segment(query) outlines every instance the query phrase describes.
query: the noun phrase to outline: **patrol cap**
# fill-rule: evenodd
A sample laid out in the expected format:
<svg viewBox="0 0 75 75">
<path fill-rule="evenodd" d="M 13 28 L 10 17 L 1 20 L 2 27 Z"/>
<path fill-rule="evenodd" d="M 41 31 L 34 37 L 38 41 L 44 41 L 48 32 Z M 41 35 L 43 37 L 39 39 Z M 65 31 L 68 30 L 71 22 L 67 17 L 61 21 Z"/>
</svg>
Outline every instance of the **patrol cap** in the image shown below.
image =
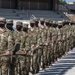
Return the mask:
<svg viewBox="0 0 75 75">
<path fill-rule="evenodd" d="M 44 18 L 40 18 L 40 21 L 45 21 L 45 19 Z"/>
<path fill-rule="evenodd" d="M 51 20 L 47 19 L 46 18 L 45 23 L 49 23 L 50 21 Z"/>
<path fill-rule="evenodd" d="M 34 20 L 30 20 L 30 24 L 31 23 L 35 24 L 35 21 Z"/>
<path fill-rule="evenodd" d="M 62 22 L 65 22 L 65 20 L 62 20 Z"/>
<path fill-rule="evenodd" d="M 35 18 L 34 21 L 37 22 L 40 20 L 37 18 Z"/>
<path fill-rule="evenodd" d="M 63 24 L 62 22 L 60 23 L 58 23 L 58 27 L 61 28 L 62 28 Z"/>
<path fill-rule="evenodd" d="M 50 23 L 53 23 L 53 20 L 50 20 Z"/>
<path fill-rule="evenodd" d="M 30 26 L 33 27 L 34 27 L 35 23 L 35 21 L 34 20 L 30 20 Z"/>
<path fill-rule="evenodd" d="M 19 21 L 15 24 L 18 25 L 22 26 L 23 23 L 20 21 Z"/>
<path fill-rule="evenodd" d="M 28 24 L 23 24 L 23 27 L 28 28 Z"/>
<path fill-rule="evenodd" d="M 50 23 L 50 20 L 48 19 L 45 20 L 45 25 L 49 27 L 50 25 L 49 21 Z"/>
<path fill-rule="evenodd" d="M 50 23 L 50 26 L 52 26 L 53 22 L 51 19 L 49 23 Z"/>
<path fill-rule="evenodd" d="M 6 23 L 9 24 L 13 24 L 13 20 L 11 18 L 10 20 L 6 20 Z"/>
<path fill-rule="evenodd" d="M 2 22 L 6 23 L 6 19 L 4 17 L 0 17 L 0 22 Z"/>
<path fill-rule="evenodd" d="M 58 25 L 56 21 L 53 21 L 52 24 L 53 27 L 57 27 Z"/>
<path fill-rule="evenodd" d="M 55 22 L 57 21 L 53 21 L 53 24 L 57 23 Z"/>
</svg>

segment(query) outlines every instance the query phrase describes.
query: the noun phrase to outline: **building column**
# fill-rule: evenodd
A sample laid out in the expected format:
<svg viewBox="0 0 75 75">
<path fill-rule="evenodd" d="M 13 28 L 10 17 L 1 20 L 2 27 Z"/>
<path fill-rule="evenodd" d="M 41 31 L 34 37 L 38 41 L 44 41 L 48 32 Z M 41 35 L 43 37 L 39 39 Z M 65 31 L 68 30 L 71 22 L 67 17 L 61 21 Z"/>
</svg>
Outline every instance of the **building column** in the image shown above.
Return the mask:
<svg viewBox="0 0 75 75">
<path fill-rule="evenodd" d="M 56 6 L 55 1 L 56 0 L 53 0 L 53 9 L 54 11 L 56 7 L 54 6 Z"/>
<path fill-rule="evenodd" d="M 21 4 L 20 0 L 16 0 L 16 6 L 18 10 L 21 10 Z"/>
<path fill-rule="evenodd" d="M 59 8 L 59 0 L 53 0 L 53 10 L 57 11 Z"/>
<path fill-rule="evenodd" d="M 39 9 L 39 1 L 38 3 L 38 11 Z"/>
<path fill-rule="evenodd" d="M 55 3 L 55 10 L 57 11 L 59 8 L 59 0 L 56 0 Z"/>
<path fill-rule="evenodd" d="M 50 0 L 50 10 L 53 10 L 53 0 Z"/>
<path fill-rule="evenodd" d="M 29 2 L 29 11 L 30 9 L 30 0 Z"/>
<path fill-rule="evenodd" d="M 2 0 L 0 0 L 0 9 L 2 6 Z"/>
<path fill-rule="evenodd" d="M 11 0 L 10 1 L 10 10 L 11 8 Z"/>
</svg>

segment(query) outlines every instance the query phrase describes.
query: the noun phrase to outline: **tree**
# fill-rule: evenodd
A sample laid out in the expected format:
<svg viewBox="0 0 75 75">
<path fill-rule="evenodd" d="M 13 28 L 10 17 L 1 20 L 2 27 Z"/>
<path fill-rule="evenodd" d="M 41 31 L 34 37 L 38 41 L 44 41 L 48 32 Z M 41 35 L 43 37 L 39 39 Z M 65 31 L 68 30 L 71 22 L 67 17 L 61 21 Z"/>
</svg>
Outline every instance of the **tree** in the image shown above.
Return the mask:
<svg viewBox="0 0 75 75">
<path fill-rule="evenodd" d="M 60 4 L 64 4 L 62 5 L 66 4 L 66 1 L 65 0 L 59 0 Z"/>
</svg>

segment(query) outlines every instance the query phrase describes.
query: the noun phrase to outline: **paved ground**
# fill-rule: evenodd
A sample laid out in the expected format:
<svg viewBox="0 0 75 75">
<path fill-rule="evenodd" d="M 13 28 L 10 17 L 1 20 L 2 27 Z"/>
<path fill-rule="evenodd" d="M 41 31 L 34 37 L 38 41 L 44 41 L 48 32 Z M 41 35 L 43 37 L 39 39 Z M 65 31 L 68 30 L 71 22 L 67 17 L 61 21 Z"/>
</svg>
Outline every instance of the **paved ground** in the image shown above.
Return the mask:
<svg viewBox="0 0 75 75">
<path fill-rule="evenodd" d="M 40 71 L 40 73 L 36 75 L 75 75 L 75 47 L 72 51 L 68 52 L 68 54 L 63 57 L 53 64 L 53 66 L 51 66 L 44 71 Z"/>
</svg>

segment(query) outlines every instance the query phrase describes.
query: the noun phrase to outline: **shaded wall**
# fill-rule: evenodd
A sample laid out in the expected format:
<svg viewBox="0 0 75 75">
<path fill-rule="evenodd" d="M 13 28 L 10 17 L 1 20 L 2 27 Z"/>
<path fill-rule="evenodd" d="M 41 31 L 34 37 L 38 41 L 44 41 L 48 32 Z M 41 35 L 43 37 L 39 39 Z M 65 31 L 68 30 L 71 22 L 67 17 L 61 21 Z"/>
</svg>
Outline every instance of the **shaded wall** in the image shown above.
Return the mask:
<svg viewBox="0 0 75 75">
<path fill-rule="evenodd" d="M 0 8 L 4 8 L 13 9 L 19 9 L 32 10 L 55 10 L 56 9 L 56 5 L 58 0 L 0 0 Z"/>
</svg>

